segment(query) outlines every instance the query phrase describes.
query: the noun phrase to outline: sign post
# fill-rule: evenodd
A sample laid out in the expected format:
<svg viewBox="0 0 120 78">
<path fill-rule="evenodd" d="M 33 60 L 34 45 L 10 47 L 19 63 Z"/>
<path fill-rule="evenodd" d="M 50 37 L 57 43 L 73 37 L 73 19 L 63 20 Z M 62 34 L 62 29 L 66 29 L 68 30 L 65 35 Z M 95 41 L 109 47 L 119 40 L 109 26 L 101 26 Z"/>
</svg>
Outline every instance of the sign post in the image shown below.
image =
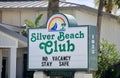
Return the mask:
<svg viewBox="0 0 120 78">
<path fill-rule="evenodd" d="M 80 70 L 88 71 L 97 70 L 97 27 L 95 26 L 91 26 L 87 25 L 83 26 L 78 26 L 73 16 L 65 14 L 55 14 L 49 18 L 47 22 L 47 28 L 41 28 L 43 29 L 38 28 L 34 29 L 29 29 L 29 33 L 28 44 L 29 48 L 28 63 L 28 69 L 31 70 L 45 70 L 49 71 L 58 70 L 62 71 L 63 70 L 68 70 L 75 71 L 77 70 L 82 71 Z"/>
</svg>

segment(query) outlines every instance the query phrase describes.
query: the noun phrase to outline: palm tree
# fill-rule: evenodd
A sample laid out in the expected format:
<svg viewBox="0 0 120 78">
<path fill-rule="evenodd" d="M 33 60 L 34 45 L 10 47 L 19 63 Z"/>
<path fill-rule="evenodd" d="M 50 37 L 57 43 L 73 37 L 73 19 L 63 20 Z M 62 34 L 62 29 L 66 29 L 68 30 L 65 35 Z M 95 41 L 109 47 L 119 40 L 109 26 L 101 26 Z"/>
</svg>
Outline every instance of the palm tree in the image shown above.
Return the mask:
<svg viewBox="0 0 120 78">
<path fill-rule="evenodd" d="M 117 12 L 118 6 L 118 2 L 120 2 L 119 0 L 103 0 L 103 6 L 105 10 L 105 12 L 110 13 L 114 12 L 115 14 Z M 98 6 L 98 5 L 100 1 L 101 0 L 95 0 L 95 5 Z"/>
<path fill-rule="evenodd" d="M 105 11 L 109 13 L 113 12 L 112 11 L 117 9 L 120 8 L 120 0 L 95 0 L 95 4 L 98 6 L 99 4 L 98 11 L 97 23 L 98 29 L 98 49 L 100 46 L 99 47 L 100 41 L 100 35 L 101 29 L 102 17 L 103 13 L 102 15 L 103 8 L 105 8 Z"/>
<path fill-rule="evenodd" d="M 98 51 L 100 48 L 100 39 L 101 27 L 102 20 L 103 12 L 102 13 L 103 7 L 103 0 L 100 0 L 98 10 L 97 22 L 98 32 Z"/>
<path fill-rule="evenodd" d="M 26 19 L 25 22 L 26 26 L 31 28 L 35 28 L 40 27 L 39 23 L 43 15 L 44 14 L 39 14 L 37 18 L 36 17 L 35 21 L 30 20 Z"/>
<path fill-rule="evenodd" d="M 35 20 L 36 21 L 34 21 L 27 19 L 23 22 L 25 22 L 25 27 L 26 28 L 22 29 L 21 34 L 25 36 L 27 36 L 28 32 L 27 34 L 27 29 L 30 28 L 34 28 L 43 27 L 45 26 L 40 26 L 39 23 L 43 15 L 44 14 L 39 14 Z"/>
<path fill-rule="evenodd" d="M 49 0 L 48 9 L 47 17 L 49 17 L 53 14 L 59 12 L 59 0 Z"/>
<path fill-rule="evenodd" d="M 115 4 L 119 6 L 117 7 L 120 8 L 120 0 L 115 0 Z"/>
</svg>

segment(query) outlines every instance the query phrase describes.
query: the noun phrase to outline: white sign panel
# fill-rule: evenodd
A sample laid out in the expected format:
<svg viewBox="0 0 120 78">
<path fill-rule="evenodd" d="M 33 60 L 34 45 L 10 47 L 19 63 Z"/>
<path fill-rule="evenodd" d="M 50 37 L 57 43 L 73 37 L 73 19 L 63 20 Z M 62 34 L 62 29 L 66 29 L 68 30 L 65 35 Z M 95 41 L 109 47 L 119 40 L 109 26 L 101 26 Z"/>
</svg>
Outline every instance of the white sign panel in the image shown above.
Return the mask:
<svg viewBox="0 0 120 78">
<path fill-rule="evenodd" d="M 40 70 L 47 69 L 82 69 L 87 69 L 88 67 L 88 27 L 69 27 L 69 23 L 67 18 L 64 15 L 60 14 L 55 14 L 49 19 L 47 24 L 47 28 L 41 29 L 29 29 L 29 60 L 28 68 L 31 69 L 42 69 Z"/>
</svg>

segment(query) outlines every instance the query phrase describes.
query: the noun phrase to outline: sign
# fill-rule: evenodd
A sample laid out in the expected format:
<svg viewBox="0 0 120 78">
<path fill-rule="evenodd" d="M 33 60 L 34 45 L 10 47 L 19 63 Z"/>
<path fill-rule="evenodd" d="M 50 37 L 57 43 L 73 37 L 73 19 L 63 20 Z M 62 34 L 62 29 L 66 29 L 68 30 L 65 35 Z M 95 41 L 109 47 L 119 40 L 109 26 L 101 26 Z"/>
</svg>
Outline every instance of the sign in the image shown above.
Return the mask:
<svg viewBox="0 0 120 78">
<path fill-rule="evenodd" d="M 96 36 L 97 30 L 95 26 L 78 26 L 73 16 L 69 15 L 61 14 L 55 14 L 49 18 L 47 22 L 47 28 L 42 29 L 38 28 L 34 29 L 29 29 L 29 36 L 28 40 L 29 52 L 28 59 L 29 63 L 28 64 L 28 68 L 31 70 L 48 70 L 55 69 L 59 70 L 64 69 L 81 70 L 85 69 L 86 70 L 96 70 L 97 68 L 97 34 Z"/>
</svg>

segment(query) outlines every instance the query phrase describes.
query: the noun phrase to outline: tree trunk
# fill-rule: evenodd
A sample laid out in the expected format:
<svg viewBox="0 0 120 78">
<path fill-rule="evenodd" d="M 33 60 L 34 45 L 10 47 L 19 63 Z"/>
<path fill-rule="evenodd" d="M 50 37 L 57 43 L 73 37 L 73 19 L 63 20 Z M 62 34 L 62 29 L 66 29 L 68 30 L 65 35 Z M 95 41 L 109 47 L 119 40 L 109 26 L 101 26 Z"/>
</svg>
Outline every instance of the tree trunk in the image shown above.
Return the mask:
<svg viewBox="0 0 120 78">
<path fill-rule="evenodd" d="M 47 17 L 49 18 L 51 15 L 59 12 L 59 0 L 49 0 L 48 9 Z"/>
<path fill-rule="evenodd" d="M 98 32 L 98 51 L 100 48 L 100 39 L 101 27 L 102 20 L 103 12 L 102 13 L 103 9 L 103 0 L 100 0 L 99 6 L 98 9 L 98 15 L 97 20 Z"/>
</svg>

